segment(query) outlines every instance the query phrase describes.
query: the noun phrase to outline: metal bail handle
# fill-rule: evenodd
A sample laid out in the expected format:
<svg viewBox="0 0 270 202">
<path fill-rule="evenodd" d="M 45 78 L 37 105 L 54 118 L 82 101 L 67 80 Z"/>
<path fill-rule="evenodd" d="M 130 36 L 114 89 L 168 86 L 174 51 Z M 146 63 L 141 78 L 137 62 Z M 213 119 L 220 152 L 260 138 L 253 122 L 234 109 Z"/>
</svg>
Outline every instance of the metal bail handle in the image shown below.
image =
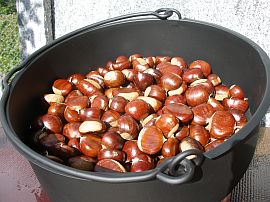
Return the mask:
<svg viewBox="0 0 270 202">
<path fill-rule="evenodd" d="M 156 178 L 160 180 L 169 184 L 181 184 L 189 181 L 193 178 L 195 170 L 195 166 L 200 166 L 204 158 L 202 152 L 202 151 L 196 149 L 192 149 L 180 153 L 176 156 L 164 166 L 160 168 L 160 172 L 157 173 Z M 192 159 L 188 159 L 185 157 L 191 157 L 194 155 L 196 156 Z M 165 171 L 168 170 L 168 175 L 163 172 Z"/>
<path fill-rule="evenodd" d="M 178 10 L 171 8 L 161 8 L 153 12 L 153 16 L 154 15 L 159 18 L 163 20 L 165 20 L 172 16 L 174 12 L 177 15 L 179 20 L 183 19 L 182 18 L 181 14 Z"/>
</svg>

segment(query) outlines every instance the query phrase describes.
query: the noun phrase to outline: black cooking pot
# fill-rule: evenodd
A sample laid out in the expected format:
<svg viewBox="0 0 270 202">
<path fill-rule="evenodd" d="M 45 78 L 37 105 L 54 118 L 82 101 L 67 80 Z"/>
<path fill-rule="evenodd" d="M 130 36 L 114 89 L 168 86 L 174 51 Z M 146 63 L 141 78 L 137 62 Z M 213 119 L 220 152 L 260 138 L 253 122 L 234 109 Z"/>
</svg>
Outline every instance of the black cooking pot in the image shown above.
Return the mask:
<svg viewBox="0 0 270 202">
<path fill-rule="evenodd" d="M 258 124 L 268 109 L 270 102 L 269 80 L 270 76 L 270 61 L 264 51 L 252 41 L 241 35 L 230 30 L 208 23 L 185 19 L 181 19 L 180 13 L 173 9 L 161 9 L 154 12 L 146 12 L 118 17 L 88 26 L 64 36 L 37 51 L 18 67 L 10 72 L 4 80 L 4 91 L 1 103 L 1 119 L 4 130 L 12 143 L 30 162 L 42 186 L 53 201 L 132 201 L 199 201 L 216 202 L 225 197 L 233 188 L 244 174 L 252 158 L 256 145 Z M 37 153 L 28 146 L 29 124 L 36 116 L 45 112 L 40 99 L 43 94 L 50 91 L 50 86 L 55 79 L 64 78 L 73 73 L 78 72 L 87 73 L 95 67 L 119 55 L 130 55 L 134 53 L 139 53 L 146 56 L 157 55 L 182 56 L 189 62 L 198 59 L 209 61 L 214 72 L 218 74 L 226 85 L 239 84 L 246 93 L 250 104 L 249 112 L 250 118 L 249 122 L 236 134 L 214 150 L 202 154 L 195 150 L 183 152 L 168 160 L 160 166 L 152 170 L 139 173 L 97 173 L 81 171 L 56 163 Z M 138 18 L 130 20 L 126 18 L 151 15 L 158 18 Z M 179 20 L 165 20 L 174 14 L 178 14 Z M 197 157 L 193 160 L 188 160 L 184 157 L 194 153 Z M 16 71 L 17 73 L 12 80 L 10 79 Z"/>
</svg>

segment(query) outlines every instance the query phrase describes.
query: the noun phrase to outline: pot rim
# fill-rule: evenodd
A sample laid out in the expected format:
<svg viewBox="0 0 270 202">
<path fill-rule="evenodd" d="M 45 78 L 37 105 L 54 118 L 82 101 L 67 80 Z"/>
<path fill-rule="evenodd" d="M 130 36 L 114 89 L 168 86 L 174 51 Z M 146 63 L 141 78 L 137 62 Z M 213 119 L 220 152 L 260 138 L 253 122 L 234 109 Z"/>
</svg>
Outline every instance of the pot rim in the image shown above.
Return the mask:
<svg viewBox="0 0 270 202">
<path fill-rule="evenodd" d="M 145 181 L 153 179 L 163 168 L 163 166 L 147 171 L 136 173 L 107 173 L 83 171 L 79 171 L 76 169 L 66 166 L 64 166 L 49 159 L 36 152 L 21 141 L 17 136 L 10 124 L 7 112 L 8 108 L 9 95 L 16 83 L 16 82 L 11 83 L 11 88 L 5 89 L 1 100 L 1 107 L 0 111 L 3 128 L 9 139 L 20 153 L 24 154 L 31 162 L 42 168 L 61 175 L 69 177 L 95 181 L 112 183 L 135 182 Z M 269 81 L 270 75 L 270 61 L 267 55 L 256 43 L 244 36 L 236 32 L 218 25 L 201 21 L 186 19 L 179 20 L 169 20 L 164 23 L 182 23 L 197 24 L 222 31 L 232 35 L 247 43 L 255 49 L 261 58 L 262 63 L 264 64 L 266 75 L 266 89 L 262 101 L 253 115 L 246 125 L 235 135 L 231 137 L 225 142 L 213 150 L 203 153 L 204 157 L 211 159 L 217 158 L 232 148 L 238 143 L 242 141 L 256 128 L 266 112 L 270 104 L 270 85 Z M 18 66 L 20 68 L 25 68 L 17 75 L 16 75 L 13 81 L 18 79 L 29 66 L 35 60 L 42 56 L 42 54 L 48 51 L 56 45 L 85 32 L 93 31 L 95 30 L 127 23 L 148 22 L 157 21 L 162 22 L 157 19 L 149 18 L 143 18 L 145 19 L 128 20 L 106 24 L 96 27 L 93 24 L 74 31 L 63 36 L 46 45 L 32 54 L 29 58 Z"/>
</svg>

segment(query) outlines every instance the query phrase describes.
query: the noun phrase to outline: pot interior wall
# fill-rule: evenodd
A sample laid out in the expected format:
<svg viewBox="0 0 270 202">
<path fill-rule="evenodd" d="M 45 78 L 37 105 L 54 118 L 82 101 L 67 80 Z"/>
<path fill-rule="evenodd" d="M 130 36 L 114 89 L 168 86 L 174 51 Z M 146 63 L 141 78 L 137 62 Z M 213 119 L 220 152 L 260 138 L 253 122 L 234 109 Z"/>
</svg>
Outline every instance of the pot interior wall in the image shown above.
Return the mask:
<svg viewBox="0 0 270 202">
<path fill-rule="evenodd" d="M 23 139 L 27 136 L 29 123 L 38 115 L 45 112 L 41 100 L 43 94 L 52 92 L 50 87 L 55 79 L 60 78 L 66 78 L 68 75 L 79 72 L 86 73 L 101 65 L 105 65 L 108 60 L 114 60 L 116 56 L 123 55 L 128 56 L 135 53 L 139 53 L 145 56 L 158 55 L 181 56 L 185 58 L 189 64 L 194 60 L 201 59 L 208 61 L 212 66 L 213 71 L 219 75 L 224 83 L 228 85 L 235 84 L 239 84 L 244 90 L 249 100 L 251 115 L 255 112 L 259 105 L 265 92 L 266 84 L 265 69 L 259 56 L 254 48 L 244 41 L 227 32 L 205 25 L 189 22 L 149 20 L 117 24 L 112 26 L 107 26 L 91 31 L 84 31 L 72 37 L 54 45 L 48 50 L 35 59 L 13 84 L 11 94 L 8 103 L 8 118 L 14 131 Z"/>
</svg>

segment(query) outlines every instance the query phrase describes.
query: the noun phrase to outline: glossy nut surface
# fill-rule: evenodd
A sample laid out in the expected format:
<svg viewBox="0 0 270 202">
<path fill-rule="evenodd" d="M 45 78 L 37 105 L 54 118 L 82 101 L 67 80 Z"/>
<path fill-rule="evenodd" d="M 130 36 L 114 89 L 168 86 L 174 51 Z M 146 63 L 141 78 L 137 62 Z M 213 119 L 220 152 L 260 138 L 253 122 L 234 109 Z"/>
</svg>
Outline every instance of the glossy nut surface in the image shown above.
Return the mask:
<svg viewBox="0 0 270 202">
<path fill-rule="evenodd" d="M 164 102 L 166 98 L 167 97 L 166 92 L 163 88 L 157 85 L 152 85 L 148 87 L 147 87 L 144 93 L 144 96 L 149 97 L 155 98 L 156 99 L 162 102 Z"/>
<path fill-rule="evenodd" d="M 45 130 L 51 131 L 53 133 L 61 133 L 62 131 L 63 125 L 61 120 L 58 116 L 47 114 L 46 114 L 42 116 L 41 119 L 45 128 L 47 129 Z"/>
<path fill-rule="evenodd" d="M 149 66 L 145 59 L 141 58 L 136 58 L 136 59 L 132 61 L 132 65 L 134 70 L 137 72 L 142 72 L 149 68 Z"/>
<path fill-rule="evenodd" d="M 67 80 L 72 83 L 72 84 L 76 86 L 77 85 L 79 81 L 85 79 L 85 76 L 83 74 L 77 73 L 75 74 L 73 74 L 68 77 Z"/>
<path fill-rule="evenodd" d="M 69 138 L 70 139 L 75 138 L 79 138 L 84 135 L 80 132 L 79 133 L 79 128 L 81 124 L 81 122 L 71 122 L 73 123 L 69 123 L 65 124 L 64 128 L 63 129 L 63 135 Z"/>
<path fill-rule="evenodd" d="M 69 107 L 66 107 L 64 113 L 64 117 L 67 122 L 76 122 L 80 121 L 80 116 L 78 111 L 70 109 Z"/>
<path fill-rule="evenodd" d="M 249 105 L 247 100 L 239 99 L 240 98 L 236 98 L 230 97 L 232 98 L 224 98 L 222 102 L 222 103 L 226 110 L 227 109 L 236 109 L 244 112 L 248 110 Z"/>
<path fill-rule="evenodd" d="M 180 151 L 183 151 L 181 152 L 192 149 L 197 149 L 202 151 L 204 150 L 200 143 L 196 140 L 190 137 L 187 137 L 183 139 L 182 140 L 180 143 L 180 147 L 179 145 Z M 185 158 L 190 159 L 196 158 L 196 156 L 195 155 L 191 155 Z"/>
<path fill-rule="evenodd" d="M 95 119 L 100 119 L 102 114 L 102 113 L 101 109 L 94 107 L 90 107 L 92 108 L 86 108 L 79 111 L 79 115 L 80 121 L 83 121 Z"/>
<path fill-rule="evenodd" d="M 172 73 L 177 75 L 180 76 L 182 75 L 183 71 L 181 67 L 176 65 L 172 65 L 171 63 L 167 62 L 162 62 L 164 63 L 160 63 L 156 68 L 164 75 L 168 73 Z"/>
<path fill-rule="evenodd" d="M 179 148 L 179 144 L 180 142 L 177 138 L 173 137 L 169 138 L 168 138 L 166 142 L 164 142 L 162 149 L 162 156 L 166 158 L 167 157 L 171 157 L 176 155 L 180 152 Z"/>
<path fill-rule="evenodd" d="M 191 121 L 193 117 L 193 113 L 192 111 L 187 105 L 181 104 L 171 103 L 173 104 L 168 104 L 168 105 L 163 107 L 163 112 L 166 113 L 172 114 L 178 118 L 181 122 L 186 123 L 187 123 Z"/>
<path fill-rule="evenodd" d="M 205 152 L 212 150 L 224 142 L 225 141 L 221 139 L 217 139 L 217 140 L 212 141 L 206 145 L 205 146 Z"/>
<path fill-rule="evenodd" d="M 176 65 L 182 68 L 183 69 L 187 68 L 187 64 L 185 60 L 183 59 L 185 58 L 179 57 L 173 57 L 171 60 L 171 64 L 174 65 Z"/>
<path fill-rule="evenodd" d="M 125 107 L 125 112 L 132 117 L 137 120 L 140 120 L 148 116 L 149 114 L 149 106 L 145 101 L 137 99 L 137 100 L 132 101 L 128 103 Z"/>
<path fill-rule="evenodd" d="M 51 104 L 47 111 L 48 114 L 57 116 L 61 118 L 63 118 L 65 109 L 66 107 L 66 105 L 62 103 L 51 103 Z"/>
<path fill-rule="evenodd" d="M 82 79 L 84 80 L 80 80 L 76 86 L 80 92 L 82 92 L 84 95 L 89 96 L 93 95 L 95 92 L 99 91 L 97 87 L 96 87 L 88 81 L 86 80 L 88 79 Z"/>
<path fill-rule="evenodd" d="M 117 127 L 118 125 L 118 119 L 119 119 L 121 115 L 117 112 L 113 110 L 109 110 L 105 111 L 101 118 L 101 121 L 105 122 L 111 126 L 113 127 Z"/>
<path fill-rule="evenodd" d="M 240 110 L 236 109 L 231 109 L 227 110 L 234 116 L 236 122 L 236 126 L 239 128 L 245 127 L 244 126 L 247 122 L 247 117 L 246 117 L 244 112 Z"/>
<path fill-rule="evenodd" d="M 230 98 L 231 97 L 240 99 L 244 99 L 245 97 L 245 96 L 244 92 L 240 86 L 236 85 L 232 85 L 229 89 Z"/>
<path fill-rule="evenodd" d="M 125 76 L 122 72 L 118 70 L 114 70 L 109 72 L 104 75 L 104 82 L 107 87 L 118 87 L 124 84 L 125 82 Z"/>
<path fill-rule="evenodd" d="M 137 144 L 138 144 L 138 148 L 143 152 L 150 155 L 158 153 L 161 149 L 164 141 L 164 139 L 162 131 L 158 128 L 154 126 L 148 126 L 146 127 L 145 127 L 140 131 Z"/>
<path fill-rule="evenodd" d="M 53 134 L 55 133 L 48 133 L 45 132 L 41 133 L 38 137 L 38 141 L 40 144 L 41 145 L 46 148 L 52 147 L 56 144 L 61 142 L 64 143 L 65 141 L 65 137 L 62 135 L 57 133 Z"/>
<path fill-rule="evenodd" d="M 163 74 L 163 76 L 161 78 L 161 84 L 163 88 L 167 91 L 171 90 L 175 90 L 179 88 L 181 86 L 182 82 L 182 78 L 180 76 L 173 73 L 165 73 L 167 74 Z"/>
<path fill-rule="evenodd" d="M 58 79 L 53 83 L 53 87 L 52 88 L 54 93 L 60 95 L 66 96 L 68 93 L 72 91 L 73 87 L 71 83 L 72 82 L 67 81 L 69 80 L 62 79 Z"/>
<path fill-rule="evenodd" d="M 194 115 L 192 122 L 193 125 L 200 125 L 204 126 L 209 123 L 210 118 L 211 118 L 215 111 L 215 109 L 209 104 L 204 103 L 196 106 L 192 108 L 192 111 Z"/>
<path fill-rule="evenodd" d="M 97 119 L 98 120 L 89 120 L 82 122 L 80 126 L 79 127 L 79 132 L 84 133 L 92 133 L 96 132 L 98 133 L 102 132 L 106 130 L 106 126 L 103 121 L 101 121 Z"/>
<path fill-rule="evenodd" d="M 163 135 L 167 138 L 172 137 L 177 130 L 179 126 L 179 124 L 177 118 L 172 114 L 163 114 L 157 118 L 155 122 L 155 126 L 159 128 L 163 133 Z"/>
<path fill-rule="evenodd" d="M 154 78 L 151 74 L 139 72 L 139 73 L 134 75 L 134 77 L 133 81 L 136 86 L 141 90 L 144 90 L 149 86 L 153 84 L 154 84 Z"/>
<path fill-rule="evenodd" d="M 140 154 L 144 153 L 138 148 L 137 144 L 137 140 L 128 140 L 130 141 L 126 141 L 123 147 L 122 151 L 126 153 L 126 160 L 127 162 L 131 162 L 134 158 Z"/>
<path fill-rule="evenodd" d="M 210 128 L 210 133 L 211 137 L 218 139 L 222 139 L 230 137 L 234 132 L 236 122 L 233 116 L 230 112 L 226 111 L 216 111 L 213 115 L 209 124 Z"/>
<path fill-rule="evenodd" d="M 104 159 L 99 161 L 98 161 L 95 167 L 95 171 L 98 172 L 126 172 L 126 169 L 118 162 L 112 159 Z"/>
<path fill-rule="evenodd" d="M 138 100 L 142 100 L 146 102 L 150 107 L 150 111 L 152 111 L 157 112 L 163 105 L 160 101 L 154 98 L 150 97 L 142 96 L 140 96 L 136 99 Z"/>
<path fill-rule="evenodd" d="M 207 79 L 214 85 L 212 86 L 216 86 L 221 84 L 221 80 L 219 76 L 215 74 L 211 74 L 209 75 L 208 75 Z"/>
<path fill-rule="evenodd" d="M 175 133 L 175 137 L 180 141 L 186 137 L 189 136 L 189 127 L 187 126 L 181 126 L 183 127 L 179 127 L 178 131 Z"/>
<path fill-rule="evenodd" d="M 96 160 L 94 158 L 82 155 L 83 156 L 78 156 L 69 158 L 67 164 L 68 166 L 78 169 L 88 171 L 93 171 L 96 163 Z"/>
<path fill-rule="evenodd" d="M 211 71 L 211 67 L 209 63 L 203 60 L 195 60 L 197 61 L 193 61 L 189 66 L 190 69 L 197 68 L 202 70 L 203 74 L 205 77 L 209 76 L 212 70 Z"/>
<path fill-rule="evenodd" d="M 209 95 L 206 89 L 200 86 L 196 86 L 194 87 L 188 88 L 185 94 L 185 95 L 187 102 L 188 105 L 193 107 L 203 103 L 206 103 L 208 101 Z"/>
<path fill-rule="evenodd" d="M 104 95 L 100 95 L 98 96 L 97 96 L 93 99 L 91 103 L 91 107 L 94 107 L 99 108 L 99 109 L 104 111 L 107 110 L 109 104 L 109 100 L 108 97 L 107 97 Z"/>
<path fill-rule="evenodd" d="M 48 104 L 55 103 L 63 103 L 65 98 L 61 95 L 53 94 L 46 94 L 44 95 L 44 99 Z"/>
<path fill-rule="evenodd" d="M 115 149 L 121 150 L 122 149 L 124 144 L 124 140 L 117 132 L 109 131 L 103 134 L 102 135 L 102 146 L 103 144 L 106 148 Z"/>
<path fill-rule="evenodd" d="M 202 73 L 201 69 L 195 68 L 193 69 L 187 69 L 183 72 L 182 77 L 183 81 L 188 84 L 194 82 L 196 80 L 202 79 L 204 78 L 203 71 Z"/>
<path fill-rule="evenodd" d="M 139 126 L 137 122 L 131 116 L 127 115 L 124 115 L 120 117 L 118 121 L 118 125 L 120 133 L 120 135 L 123 139 L 128 140 L 132 140 L 138 137 L 139 130 Z"/>
<path fill-rule="evenodd" d="M 98 160 L 107 159 L 111 159 L 115 160 L 119 162 L 124 162 L 125 160 L 125 153 L 122 151 L 115 149 L 103 149 L 98 152 L 97 160 L 98 158 Z"/>
<path fill-rule="evenodd" d="M 183 95 L 173 95 L 168 97 L 166 98 L 168 99 L 166 99 L 164 104 L 165 106 L 173 103 L 180 104 L 186 104 L 186 97 Z"/>
<path fill-rule="evenodd" d="M 93 157 L 97 157 L 98 152 L 102 149 L 101 138 L 97 136 L 90 134 L 89 134 L 80 138 L 80 148 L 81 152 L 87 156 Z"/>
<path fill-rule="evenodd" d="M 110 100 L 109 108 L 120 113 L 124 113 L 125 111 L 125 106 L 126 106 L 128 102 L 129 101 L 124 98 L 125 97 L 118 96 L 114 96 L 116 97 L 112 98 L 111 102 Z"/>
<path fill-rule="evenodd" d="M 66 102 L 66 104 L 71 110 L 75 110 L 77 111 L 88 107 L 89 103 L 89 100 L 87 96 L 73 96 L 72 99 L 68 99 Z"/>
<path fill-rule="evenodd" d="M 209 104 L 215 109 L 213 110 L 219 111 L 223 111 L 225 108 L 224 107 L 219 101 L 212 97 L 209 97 L 208 101 L 206 102 Z"/>
<path fill-rule="evenodd" d="M 149 155 L 145 154 L 141 153 L 143 154 L 139 154 L 132 160 L 130 172 L 140 172 L 152 169 L 154 168 L 154 161 Z"/>
<path fill-rule="evenodd" d="M 225 98 L 229 98 L 229 88 L 227 86 L 223 85 L 217 85 L 219 86 L 215 86 L 215 96 L 214 98 L 219 101 L 221 101 Z"/>
<path fill-rule="evenodd" d="M 190 134 L 189 134 L 191 138 L 193 138 L 199 142 L 200 142 L 201 145 L 204 146 L 208 143 L 210 139 L 210 135 L 209 133 L 203 126 L 199 125 L 190 125 Z"/>
<path fill-rule="evenodd" d="M 157 65 L 163 62 L 170 62 L 171 61 L 171 57 L 169 56 L 157 56 L 155 57 L 156 59 L 156 65 Z"/>
</svg>

